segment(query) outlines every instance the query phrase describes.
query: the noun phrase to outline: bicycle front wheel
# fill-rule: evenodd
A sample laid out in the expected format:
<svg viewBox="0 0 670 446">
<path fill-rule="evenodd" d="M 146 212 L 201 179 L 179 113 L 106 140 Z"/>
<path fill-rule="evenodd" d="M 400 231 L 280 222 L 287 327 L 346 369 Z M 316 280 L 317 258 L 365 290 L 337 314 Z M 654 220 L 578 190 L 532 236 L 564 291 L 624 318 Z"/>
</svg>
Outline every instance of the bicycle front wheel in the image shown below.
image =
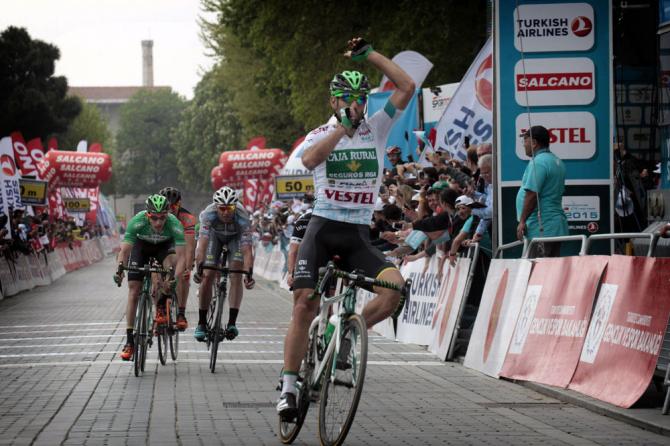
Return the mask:
<svg viewBox="0 0 670 446">
<path fill-rule="evenodd" d="M 152 336 L 153 323 L 151 311 L 152 311 L 152 306 L 150 296 L 145 296 L 145 299 L 143 325 L 141 344 L 140 351 L 141 349 L 141 360 L 140 364 L 142 372 L 146 371 L 145 370 L 147 355 L 148 346 L 150 345 Z"/>
<path fill-rule="evenodd" d="M 157 328 L 156 332 L 157 336 L 158 352 L 159 358 L 161 365 L 166 365 L 167 359 L 168 344 L 168 340 L 167 327 L 162 326 Z"/>
<path fill-rule="evenodd" d="M 340 350 L 334 352 L 328 360 L 321 388 L 319 412 L 319 437 L 322 445 L 327 446 L 341 445 L 345 440 L 354 418 L 361 395 L 366 371 L 368 342 L 366 324 L 360 315 L 354 314 L 349 316 L 343 325 L 343 329 L 340 335 Z"/>
<path fill-rule="evenodd" d="M 175 305 L 176 299 L 174 295 L 172 300 L 168 302 L 169 307 L 168 314 L 168 327 L 169 343 L 171 356 L 173 361 L 177 361 L 178 354 L 179 332 L 176 326 L 177 316 L 177 306 Z"/>
<path fill-rule="evenodd" d="M 135 377 L 139 377 L 142 371 L 142 347 L 144 344 L 144 340 L 146 336 L 146 320 L 145 311 L 146 307 L 144 303 L 145 298 L 147 297 L 142 294 L 140 297 L 137 307 L 134 325 L 134 352 L 133 356 L 134 370 Z"/>
<path fill-rule="evenodd" d="M 212 328 L 209 332 L 209 336 L 211 344 L 210 347 L 210 369 L 211 373 L 215 372 L 219 344 L 223 338 L 223 330 L 221 321 L 223 308 L 225 300 L 225 289 L 221 291 L 217 290 L 216 303 L 213 318 Z"/>
</svg>

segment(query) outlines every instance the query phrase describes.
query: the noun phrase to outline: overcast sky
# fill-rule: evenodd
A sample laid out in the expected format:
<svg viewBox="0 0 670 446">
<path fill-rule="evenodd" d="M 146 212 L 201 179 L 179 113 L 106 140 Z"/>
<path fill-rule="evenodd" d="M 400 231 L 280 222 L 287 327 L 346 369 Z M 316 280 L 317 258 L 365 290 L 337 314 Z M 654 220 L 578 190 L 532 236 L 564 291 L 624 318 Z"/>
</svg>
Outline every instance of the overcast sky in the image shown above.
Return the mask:
<svg viewBox="0 0 670 446">
<path fill-rule="evenodd" d="M 70 86 L 138 86 L 142 84 L 142 61 L 141 40 L 153 40 L 154 74 L 154 84 L 170 86 L 181 95 L 192 98 L 194 88 L 204 71 L 212 66 L 213 60 L 205 55 L 205 48 L 199 36 L 198 16 L 202 16 L 199 0 L 0 0 L 0 31 L 12 25 L 26 28 L 32 38 L 44 40 L 59 47 L 62 56 L 56 65 L 56 74 L 66 76 Z"/>
</svg>

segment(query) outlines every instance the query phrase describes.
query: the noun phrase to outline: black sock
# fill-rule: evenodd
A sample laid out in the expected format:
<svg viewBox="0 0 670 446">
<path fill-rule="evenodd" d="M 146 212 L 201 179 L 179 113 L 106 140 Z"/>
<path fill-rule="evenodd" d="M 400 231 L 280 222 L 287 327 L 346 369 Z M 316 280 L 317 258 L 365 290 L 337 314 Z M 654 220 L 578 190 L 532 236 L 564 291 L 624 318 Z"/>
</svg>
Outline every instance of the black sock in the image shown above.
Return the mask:
<svg viewBox="0 0 670 446">
<path fill-rule="evenodd" d="M 199 312 L 199 317 L 198 324 L 201 325 L 206 325 L 207 310 L 204 310 L 200 309 Z"/>
<path fill-rule="evenodd" d="M 185 315 L 185 307 L 178 307 L 178 315 L 186 316 Z"/>
<path fill-rule="evenodd" d="M 157 306 L 163 309 L 165 309 L 166 305 L 166 299 L 171 296 L 164 294 L 161 293 L 159 298 L 157 302 Z"/>
<path fill-rule="evenodd" d="M 234 325 L 236 324 L 236 320 L 239 312 L 239 309 L 234 308 L 230 308 L 229 311 L 229 318 L 228 325 Z"/>
<path fill-rule="evenodd" d="M 132 328 L 127 328 L 126 333 L 127 331 L 127 343 L 130 344 L 134 344 L 134 329 Z"/>
</svg>

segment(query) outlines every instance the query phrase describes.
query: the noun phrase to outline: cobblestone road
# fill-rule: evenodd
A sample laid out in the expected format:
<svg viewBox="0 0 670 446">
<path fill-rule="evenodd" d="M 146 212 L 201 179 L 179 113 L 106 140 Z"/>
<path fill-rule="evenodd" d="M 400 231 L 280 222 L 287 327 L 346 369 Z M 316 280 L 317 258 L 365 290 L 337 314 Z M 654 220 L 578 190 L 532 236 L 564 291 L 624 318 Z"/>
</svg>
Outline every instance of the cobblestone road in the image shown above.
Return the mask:
<svg viewBox="0 0 670 446">
<path fill-rule="evenodd" d="M 291 308 L 287 294 L 263 283 L 246 295 L 239 321 L 241 334 L 235 341 L 222 344 L 217 374 L 209 373 L 207 348 L 192 339 L 192 327 L 181 340 L 178 362 L 159 365 L 155 346 L 150 352 L 146 375 L 135 378 L 130 364 L 117 359 L 125 334 L 124 312 L 126 289 L 113 286 L 111 279 L 114 267 L 111 259 L 67 275 L 49 287 L 39 288 L 0 302 L 0 444 L 90 445 L 276 445 L 275 387 L 282 357 L 282 342 Z M 347 443 L 353 445 L 489 444 L 493 445 L 626 444 L 670 444 L 670 439 L 544 396 L 514 384 L 485 377 L 458 364 L 440 362 L 420 347 L 397 343 L 372 335 L 369 364 L 362 401 Z M 316 410 L 312 410 L 296 444 L 317 445 Z M 192 323 L 198 320 L 193 290 L 187 315 Z"/>
</svg>

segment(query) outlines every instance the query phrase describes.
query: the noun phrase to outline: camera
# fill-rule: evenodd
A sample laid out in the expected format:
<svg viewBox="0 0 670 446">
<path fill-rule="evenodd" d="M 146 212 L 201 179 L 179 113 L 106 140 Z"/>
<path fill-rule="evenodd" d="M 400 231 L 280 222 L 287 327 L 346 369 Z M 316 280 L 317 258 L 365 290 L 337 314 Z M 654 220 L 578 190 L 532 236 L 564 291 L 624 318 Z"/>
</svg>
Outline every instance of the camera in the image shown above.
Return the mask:
<svg viewBox="0 0 670 446">
<path fill-rule="evenodd" d="M 393 229 L 398 230 L 402 230 L 403 226 L 403 223 L 401 222 L 393 222 L 392 225 Z"/>
</svg>

